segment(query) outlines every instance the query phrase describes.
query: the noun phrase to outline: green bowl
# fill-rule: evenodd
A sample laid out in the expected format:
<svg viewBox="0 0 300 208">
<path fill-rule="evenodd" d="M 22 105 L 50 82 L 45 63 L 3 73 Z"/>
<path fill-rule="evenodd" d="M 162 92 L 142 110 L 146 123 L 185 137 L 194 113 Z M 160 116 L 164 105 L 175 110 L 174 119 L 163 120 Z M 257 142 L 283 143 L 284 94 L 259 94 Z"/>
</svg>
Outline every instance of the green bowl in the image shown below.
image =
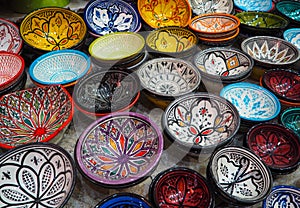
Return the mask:
<svg viewBox="0 0 300 208">
<path fill-rule="evenodd" d="M 20 0 L 10 0 L 9 3 L 10 1 L 9 5 L 12 10 L 19 13 L 28 13 L 36 9 L 52 6 L 60 7 L 64 7 L 69 4 L 70 0 Z"/>
</svg>

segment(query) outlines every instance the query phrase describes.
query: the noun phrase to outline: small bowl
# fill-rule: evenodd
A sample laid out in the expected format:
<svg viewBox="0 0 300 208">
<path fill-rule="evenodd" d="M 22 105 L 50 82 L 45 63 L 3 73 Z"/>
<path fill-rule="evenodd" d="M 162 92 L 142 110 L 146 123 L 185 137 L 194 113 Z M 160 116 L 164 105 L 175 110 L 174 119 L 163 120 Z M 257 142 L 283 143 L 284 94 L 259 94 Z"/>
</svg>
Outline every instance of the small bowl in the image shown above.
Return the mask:
<svg viewBox="0 0 300 208">
<path fill-rule="evenodd" d="M 280 112 L 281 107 L 280 102 L 276 96 L 272 93 L 266 89 L 258 85 L 246 82 L 238 82 L 240 83 L 235 83 L 227 85 L 221 90 L 220 95 L 231 102 L 237 109 L 242 120 L 244 120 L 247 122 L 264 122 L 269 121 L 277 117 Z"/>
<path fill-rule="evenodd" d="M 21 51 L 23 45 L 23 41 L 20 35 L 19 27 L 14 23 L 9 20 L 2 18 L 0 18 L 0 32 L 1 36 L 0 41 L 0 51 L 2 51 L 19 54 Z"/>
<path fill-rule="evenodd" d="M 241 49 L 246 53 L 250 55 L 254 60 L 256 64 L 266 68 L 285 68 L 289 67 L 294 64 L 299 60 L 299 51 L 297 47 L 289 42 L 283 39 L 275 37 L 269 36 L 254 36 L 245 39 L 241 44 Z"/>
<path fill-rule="evenodd" d="M 229 102 L 223 98 L 212 94 L 204 93 L 195 93 L 178 98 L 169 105 L 163 114 L 162 119 L 162 124 L 165 134 L 170 141 L 173 142 L 182 150 L 196 156 L 202 153 L 209 153 L 216 148 L 223 146 L 231 141 L 239 129 L 240 123 L 240 118 L 237 109 Z"/>
<path fill-rule="evenodd" d="M 146 208 L 152 208 L 152 206 L 149 201 L 142 196 L 133 193 L 129 193 L 125 192 L 126 193 L 117 193 L 109 196 L 100 201 L 95 207 L 95 208 L 99 208 L 124 207 L 128 207 L 139 208 L 137 207 Z"/>
<path fill-rule="evenodd" d="M 276 7 L 277 12 L 281 15 L 289 19 L 292 23 L 299 24 L 300 22 L 300 15 L 299 17 L 300 11 L 299 13 L 300 6 L 300 2 L 294 1 L 282 1 L 277 3 L 276 3 L 275 7 Z"/>
<path fill-rule="evenodd" d="M 85 75 L 89 70 L 91 66 L 91 62 L 89 57 L 84 53 L 78 50 L 68 49 L 63 50 L 53 51 L 44 54 L 39 57 L 32 62 L 29 68 L 29 73 L 30 77 L 33 81 L 43 85 L 60 84 L 65 85 L 76 81 Z"/>
<path fill-rule="evenodd" d="M 180 167 L 174 167 L 159 173 L 152 181 L 149 188 L 149 198 L 151 198 L 152 203 L 157 207 L 190 207 L 205 208 L 209 208 L 214 206 L 214 197 L 213 193 L 206 180 L 203 176 L 196 171 L 188 168 Z"/>
<path fill-rule="evenodd" d="M 273 181 L 271 173 L 269 169 L 259 157 L 249 150 L 245 148 L 236 146 L 228 146 L 216 150 L 210 158 L 207 168 L 207 177 L 219 198 L 231 204 L 242 206 L 250 206 L 260 202 L 266 198 L 272 189 Z"/>
<path fill-rule="evenodd" d="M 64 132 L 70 123 L 73 117 L 73 103 L 70 95 L 61 85 L 54 85 L 43 88 L 32 88 L 15 92 L 2 96 L 0 100 L 0 122 L 2 126 L 0 133 L 0 148 L 9 149 L 28 143 L 37 142 L 46 142 L 50 141 L 53 143 L 57 143 L 62 137 Z"/>
<path fill-rule="evenodd" d="M 286 127 L 290 129 L 300 137 L 300 106 L 296 107 L 291 107 L 287 109 L 286 109 L 280 114 L 279 118 L 279 122 Z"/>
<path fill-rule="evenodd" d="M 97 120 L 90 124 L 87 128 L 81 135 L 76 143 L 75 152 L 75 160 L 82 175 L 92 182 L 103 187 L 114 188 L 121 188 L 136 185 L 148 177 L 154 171 L 160 160 L 163 149 L 163 137 L 160 130 L 154 122 L 142 114 L 129 112 L 112 113 Z"/>
<path fill-rule="evenodd" d="M 253 1 L 238 0 L 234 0 L 234 6 L 243 11 L 256 11 L 267 12 L 271 10 L 272 10 L 273 5 L 272 4 L 272 0 L 257 0 Z"/>
<path fill-rule="evenodd" d="M 285 207 L 295 207 L 295 208 L 299 207 L 300 190 L 299 187 L 292 186 L 286 185 L 277 185 L 272 188 L 272 190 L 268 196 L 264 200 L 262 206 L 262 208 Z"/>
<path fill-rule="evenodd" d="M 209 79 L 212 79 L 217 82 L 222 82 L 224 83 L 233 82 L 236 80 L 241 81 L 243 77 L 246 79 L 248 75 L 252 70 L 254 65 L 254 61 L 249 55 L 238 49 L 233 48 L 217 47 L 205 49 L 201 51 L 194 55 L 194 65 L 199 69 L 201 74 L 203 78 L 205 77 Z"/>
<path fill-rule="evenodd" d="M 293 44 L 300 50 L 300 28 L 292 28 L 285 30 L 283 34 L 283 38 L 287 41 Z"/>
<path fill-rule="evenodd" d="M 273 174 L 288 174 L 296 170 L 300 163 L 300 140 L 296 134 L 292 131 L 285 127 L 281 125 L 272 123 L 262 123 L 254 126 L 248 131 L 245 139 L 247 147 L 262 159 L 265 163 L 270 169 Z"/>
<path fill-rule="evenodd" d="M 20 26 L 20 30 L 21 36 L 24 42 L 31 47 L 40 51 L 44 52 L 56 50 L 67 49 L 75 49 L 79 47 L 83 44 L 87 32 L 87 28 L 85 23 L 82 17 L 78 14 L 68 9 L 56 7 L 46 7 L 39 9 L 35 10 L 27 14 L 22 21 Z"/>
<path fill-rule="evenodd" d="M 163 0 L 159 1 L 153 0 L 138 0 L 137 4 L 139 13 L 146 24 L 153 28 L 157 28 L 169 26 L 173 26 L 186 27 L 192 15 L 192 11 L 189 2 L 186 0 Z"/>
<path fill-rule="evenodd" d="M 141 27 L 141 20 L 138 12 L 136 8 L 129 3 L 125 1 L 121 0 L 94 0 L 96 1 L 91 1 L 87 3 L 85 7 L 83 17 L 84 15 L 84 20 L 87 26 L 91 31 L 94 35 L 99 36 L 115 32 L 128 32 L 126 31 L 134 32 L 138 32 Z"/>
<path fill-rule="evenodd" d="M 58 145 L 47 143 L 32 143 L 30 144 L 22 145 L 4 153 L 0 156 L 1 176 L 1 207 L 20 207 L 21 204 L 24 207 L 43 207 L 47 204 L 48 207 L 63 207 L 70 198 L 75 187 L 76 179 L 76 169 L 73 159 L 67 151 Z"/>
<path fill-rule="evenodd" d="M 193 14 L 196 15 L 204 14 L 209 13 L 225 13 L 229 14 L 233 12 L 234 4 L 233 5 L 233 0 L 198 0 L 196 1 L 192 0 L 188 0 L 192 9 Z"/>
</svg>

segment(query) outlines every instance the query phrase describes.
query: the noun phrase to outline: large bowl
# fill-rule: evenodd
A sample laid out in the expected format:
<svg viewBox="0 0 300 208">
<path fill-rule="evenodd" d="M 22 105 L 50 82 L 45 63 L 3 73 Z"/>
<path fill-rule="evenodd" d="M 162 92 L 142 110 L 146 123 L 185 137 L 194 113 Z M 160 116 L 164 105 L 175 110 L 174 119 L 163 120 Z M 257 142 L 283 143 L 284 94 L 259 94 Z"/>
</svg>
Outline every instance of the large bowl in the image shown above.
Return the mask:
<svg viewBox="0 0 300 208">
<path fill-rule="evenodd" d="M 125 31 L 138 32 L 141 27 L 141 23 L 140 16 L 136 8 L 129 3 L 125 1 L 121 0 L 96 0 L 94 1 L 89 1 L 85 7 L 83 16 L 87 26 L 93 35 L 99 36 L 115 32 L 127 32 Z"/>
<path fill-rule="evenodd" d="M 297 47 L 289 42 L 283 39 L 275 37 L 269 36 L 254 36 L 245 39 L 241 44 L 241 47 L 244 52 L 249 54 L 255 61 L 256 64 L 267 68 L 285 68 L 290 66 L 296 63 L 299 59 L 299 51 Z"/>
<path fill-rule="evenodd" d="M 290 28 L 286 30 L 283 33 L 283 38 L 287 41 L 293 44 L 300 50 L 300 28 Z"/>
<path fill-rule="evenodd" d="M 96 208 L 110 208 L 114 207 L 117 208 L 121 207 L 144 208 L 152 208 L 152 206 L 149 201 L 142 196 L 133 193 L 123 192 L 121 193 L 117 193 L 109 196 L 101 200 L 95 207 Z"/>
<path fill-rule="evenodd" d="M 287 109 L 286 109 L 280 114 L 279 118 L 279 122 L 286 127 L 290 129 L 300 137 L 300 106 L 296 107 L 291 107 Z"/>
<path fill-rule="evenodd" d="M 0 156 L 0 161 L 1 185 L 0 190 L 1 194 L 0 207 L 45 207 L 60 208 L 64 206 L 71 196 L 75 186 L 76 178 L 76 170 L 74 162 L 69 153 L 64 149 L 57 145 L 46 143 L 33 143 L 29 144 L 23 145 L 4 153 Z"/>
<path fill-rule="evenodd" d="M 70 95 L 61 85 L 54 85 L 43 88 L 31 88 L 4 95 L 0 100 L 0 146 L 1 148 L 10 149 L 27 143 L 38 142 L 46 142 L 50 141 L 53 143 L 58 142 L 62 137 L 64 132 L 70 123 L 73 117 L 73 103 Z"/>
<path fill-rule="evenodd" d="M 253 0 L 249 1 L 241 0 L 234 0 L 234 6 L 239 9 L 243 11 L 256 11 L 267 12 L 271 10 L 273 6 L 272 1 L 273 0 Z"/>
<path fill-rule="evenodd" d="M 99 119 L 90 124 L 87 128 L 81 135 L 76 144 L 75 151 L 75 160 L 81 173 L 90 181 L 98 185 L 111 188 L 121 188 L 135 185 L 147 178 L 154 171 L 160 160 L 163 149 L 163 137 L 160 130 L 154 122 L 142 114 L 129 112 L 113 113 Z"/>
<path fill-rule="evenodd" d="M 296 1 L 280 1 L 282 2 L 277 2 L 275 6 L 277 11 L 281 15 L 287 18 L 292 22 L 298 24 L 300 23 L 299 8 L 300 10 L 300 2 Z"/>
<path fill-rule="evenodd" d="M 228 14 L 232 13 L 234 7 L 233 0 L 192 0 L 188 0 L 192 9 L 193 14 L 197 15 L 209 13 L 228 13 Z"/>
<path fill-rule="evenodd" d="M 186 0 L 163 0 L 159 1 L 153 0 L 138 0 L 137 4 L 139 13 L 146 24 L 153 28 L 158 28 L 168 26 L 178 26 L 183 27 L 187 26 L 190 19 L 192 15 L 192 11 L 189 2 Z"/>
<path fill-rule="evenodd" d="M 23 41 L 20 35 L 19 27 L 14 23 L 9 20 L 2 18 L 0 18 L 0 35 L 1 33 L 0 42 L 0 51 L 4 51 L 18 54 L 19 52 L 20 54 L 23 45 Z"/>
<path fill-rule="evenodd" d="M 169 140 L 174 143 L 182 150 L 192 155 L 198 155 L 201 153 L 211 153 L 215 148 L 223 146 L 231 141 L 239 129 L 240 125 L 240 118 L 237 109 L 229 102 L 223 98 L 212 94 L 202 93 L 195 93 L 181 97 L 172 102 L 167 108 L 163 114 L 162 119 L 162 124 L 164 132 Z"/>
<path fill-rule="evenodd" d="M 76 48 L 80 47 L 83 43 L 87 32 L 87 28 L 85 23 L 82 17 L 78 14 L 68 9 L 56 7 L 47 7 L 35 10 L 27 14 L 22 21 L 20 26 L 20 30 L 21 36 L 25 43 L 31 47 L 38 50 L 43 52 L 56 50 Z"/>
</svg>

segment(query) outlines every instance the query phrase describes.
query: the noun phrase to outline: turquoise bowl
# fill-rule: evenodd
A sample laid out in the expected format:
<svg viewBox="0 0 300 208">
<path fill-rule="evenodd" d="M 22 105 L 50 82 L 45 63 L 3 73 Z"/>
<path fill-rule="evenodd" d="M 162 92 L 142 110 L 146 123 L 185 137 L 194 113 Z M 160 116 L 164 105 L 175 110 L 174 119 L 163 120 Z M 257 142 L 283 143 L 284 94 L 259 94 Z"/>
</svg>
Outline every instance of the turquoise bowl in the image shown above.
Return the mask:
<svg viewBox="0 0 300 208">
<path fill-rule="evenodd" d="M 294 23 L 299 24 L 300 24 L 300 2 L 294 1 L 283 1 L 276 3 L 276 9 L 282 16 L 286 17 Z"/>
<path fill-rule="evenodd" d="M 300 107 L 290 107 L 292 108 L 285 109 L 281 114 L 279 118 L 279 122 L 296 133 L 299 137 L 300 139 Z"/>
</svg>

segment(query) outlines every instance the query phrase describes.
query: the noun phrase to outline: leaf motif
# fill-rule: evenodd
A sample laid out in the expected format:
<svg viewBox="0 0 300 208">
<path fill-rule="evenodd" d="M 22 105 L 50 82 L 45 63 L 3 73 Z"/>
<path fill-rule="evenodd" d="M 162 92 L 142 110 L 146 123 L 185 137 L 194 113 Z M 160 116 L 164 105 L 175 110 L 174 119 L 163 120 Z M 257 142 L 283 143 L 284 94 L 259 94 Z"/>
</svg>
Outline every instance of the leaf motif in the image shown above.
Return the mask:
<svg viewBox="0 0 300 208">
<path fill-rule="evenodd" d="M 177 182 L 176 185 L 178 197 L 178 200 L 181 204 L 183 201 L 186 193 L 187 187 L 186 181 L 184 177 L 180 177 Z"/>
</svg>

